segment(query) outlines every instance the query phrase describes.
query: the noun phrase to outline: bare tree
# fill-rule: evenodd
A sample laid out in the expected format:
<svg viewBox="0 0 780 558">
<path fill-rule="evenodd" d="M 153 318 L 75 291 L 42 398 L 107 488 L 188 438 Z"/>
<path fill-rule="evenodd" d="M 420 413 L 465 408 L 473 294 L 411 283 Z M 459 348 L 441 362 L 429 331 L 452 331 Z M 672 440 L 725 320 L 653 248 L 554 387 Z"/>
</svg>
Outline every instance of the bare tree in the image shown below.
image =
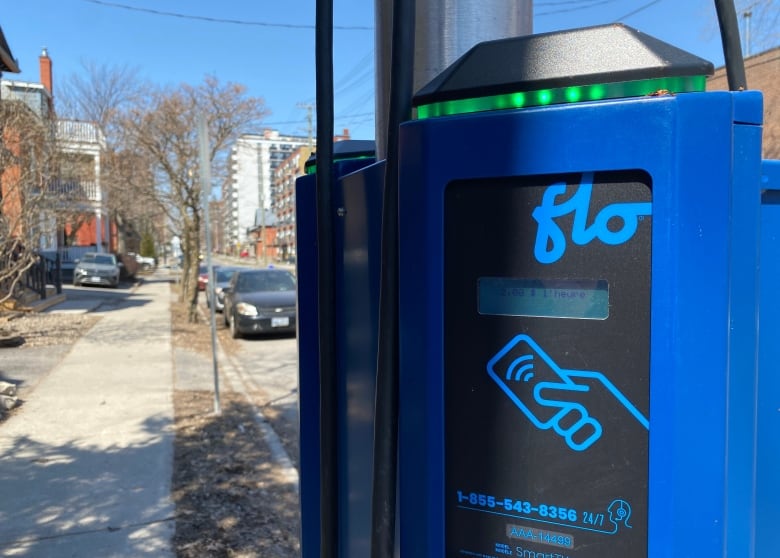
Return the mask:
<svg viewBox="0 0 780 558">
<path fill-rule="evenodd" d="M 110 220 L 117 227 L 119 251 L 125 252 L 128 237 L 137 236 L 135 231 L 143 225 L 154 220 L 155 212 L 150 201 L 153 197 L 151 163 L 146 158 L 146 152 L 140 150 L 130 141 L 123 126 L 128 112 L 138 103 L 142 102 L 149 85 L 139 78 L 137 68 L 82 62 L 82 72 L 68 76 L 64 81 L 58 95 L 58 112 L 60 116 L 94 122 L 105 140 L 105 150 L 101 155 L 101 184 L 106 196 Z"/>
<path fill-rule="evenodd" d="M 735 4 L 742 50 L 745 57 L 753 55 L 775 47 L 780 43 L 780 0 L 736 0 Z M 702 19 L 708 22 L 702 30 L 702 38 L 709 41 L 719 34 L 719 26 L 712 0 L 700 0 Z"/>
<path fill-rule="evenodd" d="M 221 183 L 227 170 L 225 162 L 229 145 L 242 133 L 257 126 L 267 113 L 262 99 L 248 96 L 244 86 L 232 83 L 221 85 L 216 77 L 207 76 L 199 86 L 182 85 L 174 89 L 162 89 L 151 92 L 143 103 L 131 111 L 124 123 L 125 128 L 154 164 L 156 172 L 155 182 L 158 202 L 172 224 L 174 233 L 181 238 L 183 254 L 182 300 L 190 302 L 190 321 L 197 321 L 197 269 L 199 260 L 203 211 L 199 177 L 198 118 L 201 113 L 206 119 L 209 136 L 209 157 L 214 183 Z"/>
<path fill-rule="evenodd" d="M 742 27 L 741 33 L 743 40 L 745 56 L 752 55 L 777 46 L 780 39 L 780 31 L 778 31 L 778 23 L 780 23 L 780 0 L 741 0 L 737 5 L 737 13 Z"/>
<path fill-rule="evenodd" d="M 43 236 L 54 232 L 53 217 L 54 206 L 51 202 L 51 184 L 57 165 L 57 150 L 50 121 L 41 118 L 22 102 L 8 100 L 0 102 L 0 302 L 5 302 L 22 294 L 24 276 L 40 257 L 37 252 Z"/>
</svg>

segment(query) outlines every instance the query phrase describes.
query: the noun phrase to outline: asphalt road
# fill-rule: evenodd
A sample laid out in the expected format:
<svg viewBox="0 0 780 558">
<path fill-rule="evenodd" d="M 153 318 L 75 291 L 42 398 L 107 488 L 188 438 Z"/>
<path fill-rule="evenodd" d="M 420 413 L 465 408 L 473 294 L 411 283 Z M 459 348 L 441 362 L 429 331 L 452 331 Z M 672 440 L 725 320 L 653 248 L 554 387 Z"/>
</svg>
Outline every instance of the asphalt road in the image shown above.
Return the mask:
<svg viewBox="0 0 780 558">
<path fill-rule="evenodd" d="M 295 337 L 289 337 L 253 338 L 244 338 L 239 340 L 240 350 L 236 356 L 243 372 L 249 376 L 253 382 L 265 392 L 263 400 L 258 403 L 262 405 L 283 405 L 296 404 L 298 387 L 297 374 L 297 346 Z"/>
</svg>

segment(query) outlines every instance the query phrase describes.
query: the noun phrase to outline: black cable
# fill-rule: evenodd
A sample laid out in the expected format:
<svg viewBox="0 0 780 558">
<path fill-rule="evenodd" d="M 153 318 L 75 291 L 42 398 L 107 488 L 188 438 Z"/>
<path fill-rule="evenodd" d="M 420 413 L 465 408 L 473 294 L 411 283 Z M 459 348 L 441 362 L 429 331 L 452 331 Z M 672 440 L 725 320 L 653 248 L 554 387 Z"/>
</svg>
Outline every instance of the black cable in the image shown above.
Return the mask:
<svg viewBox="0 0 780 558">
<path fill-rule="evenodd" d="M 735 6 L 733 0 L 715 0 L 715 4 L 723 47 L 726 70 L 729 89 L 733 91 L 746 90 L 747 86 L 744 62 L 740 43 L 739 28 Z"/>
<path fill-rule="evenodd" d="M 371 558 L 393 558 L 394 554 L 397 484 L 398 435 L 399 319 L 398 242 L 398 195 L 399 129 L 401 122 L 411 119 L 413 86 L 415 0 L 394 0 L 391 55 L 391 65 L 384 193 L 383 198 L 380 297 L 374 432 L 372 509 Z"/>
<path fill-rule="evenodd" d="M 325 558 L 336 558 L 338 551 L 338 479 L 337 412 L 338 404 L 336 375 L 335 302 L 333 191 L 333 130 L 334 126 L 333 61 L 333 0 L 317 0 L 315 40 L 317 127 L 317 159 L 316 182 L 318 267 L 318 327 L 320 390 L 320 557 Z"/>
</svg>

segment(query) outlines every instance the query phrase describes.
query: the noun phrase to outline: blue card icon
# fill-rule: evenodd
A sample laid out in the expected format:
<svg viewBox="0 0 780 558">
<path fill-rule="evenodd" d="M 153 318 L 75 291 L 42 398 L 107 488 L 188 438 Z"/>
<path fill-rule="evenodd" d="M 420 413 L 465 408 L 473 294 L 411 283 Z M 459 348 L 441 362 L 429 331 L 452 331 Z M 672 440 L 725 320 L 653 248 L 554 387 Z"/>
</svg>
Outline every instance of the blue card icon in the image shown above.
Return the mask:
<svg viewBox="0 0 780 558">
<path fill-rule="evenodd" d="M 529 335 L 521 334 L 515 337 L 498 352 L 487 364 L 487 373 L 534 426 L 541 430 L 551 429 L 561 436 L 573 451 L 585 451 L 601 438 L 603 431 L 602 423 L 591 414 L 585 406 L 577 401 L 577 395 L 589 392 L 594 385 L 609 392 L 617 403 L 625 408 L 639 423 L 649 430 L 649 421 L 636 408 L 600 371 L 562 370 L 543 349 Z"/>
</svg>

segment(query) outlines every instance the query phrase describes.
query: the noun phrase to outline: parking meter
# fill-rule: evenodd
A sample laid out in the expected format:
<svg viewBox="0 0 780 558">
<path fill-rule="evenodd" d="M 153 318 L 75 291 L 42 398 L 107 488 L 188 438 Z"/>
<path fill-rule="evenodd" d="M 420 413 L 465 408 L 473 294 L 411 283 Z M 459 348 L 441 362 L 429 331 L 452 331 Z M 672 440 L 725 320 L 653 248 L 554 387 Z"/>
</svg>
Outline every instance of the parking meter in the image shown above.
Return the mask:
<svg viewBox="0 0 780 558">
<path fill-rule="evenodd" d="M 760 556 L 756 552 L 756 401 L 762 99 L 758 92 L 703 92 L 711 64 L 626 26 L 613 25 L 489 42 L 476 46 L 415 96 L 418 119 L 401 127 L 400 214 L 400 531 L 401 556 L 494 556 L 597 558 L 605 557 Z"/>
</svg>

